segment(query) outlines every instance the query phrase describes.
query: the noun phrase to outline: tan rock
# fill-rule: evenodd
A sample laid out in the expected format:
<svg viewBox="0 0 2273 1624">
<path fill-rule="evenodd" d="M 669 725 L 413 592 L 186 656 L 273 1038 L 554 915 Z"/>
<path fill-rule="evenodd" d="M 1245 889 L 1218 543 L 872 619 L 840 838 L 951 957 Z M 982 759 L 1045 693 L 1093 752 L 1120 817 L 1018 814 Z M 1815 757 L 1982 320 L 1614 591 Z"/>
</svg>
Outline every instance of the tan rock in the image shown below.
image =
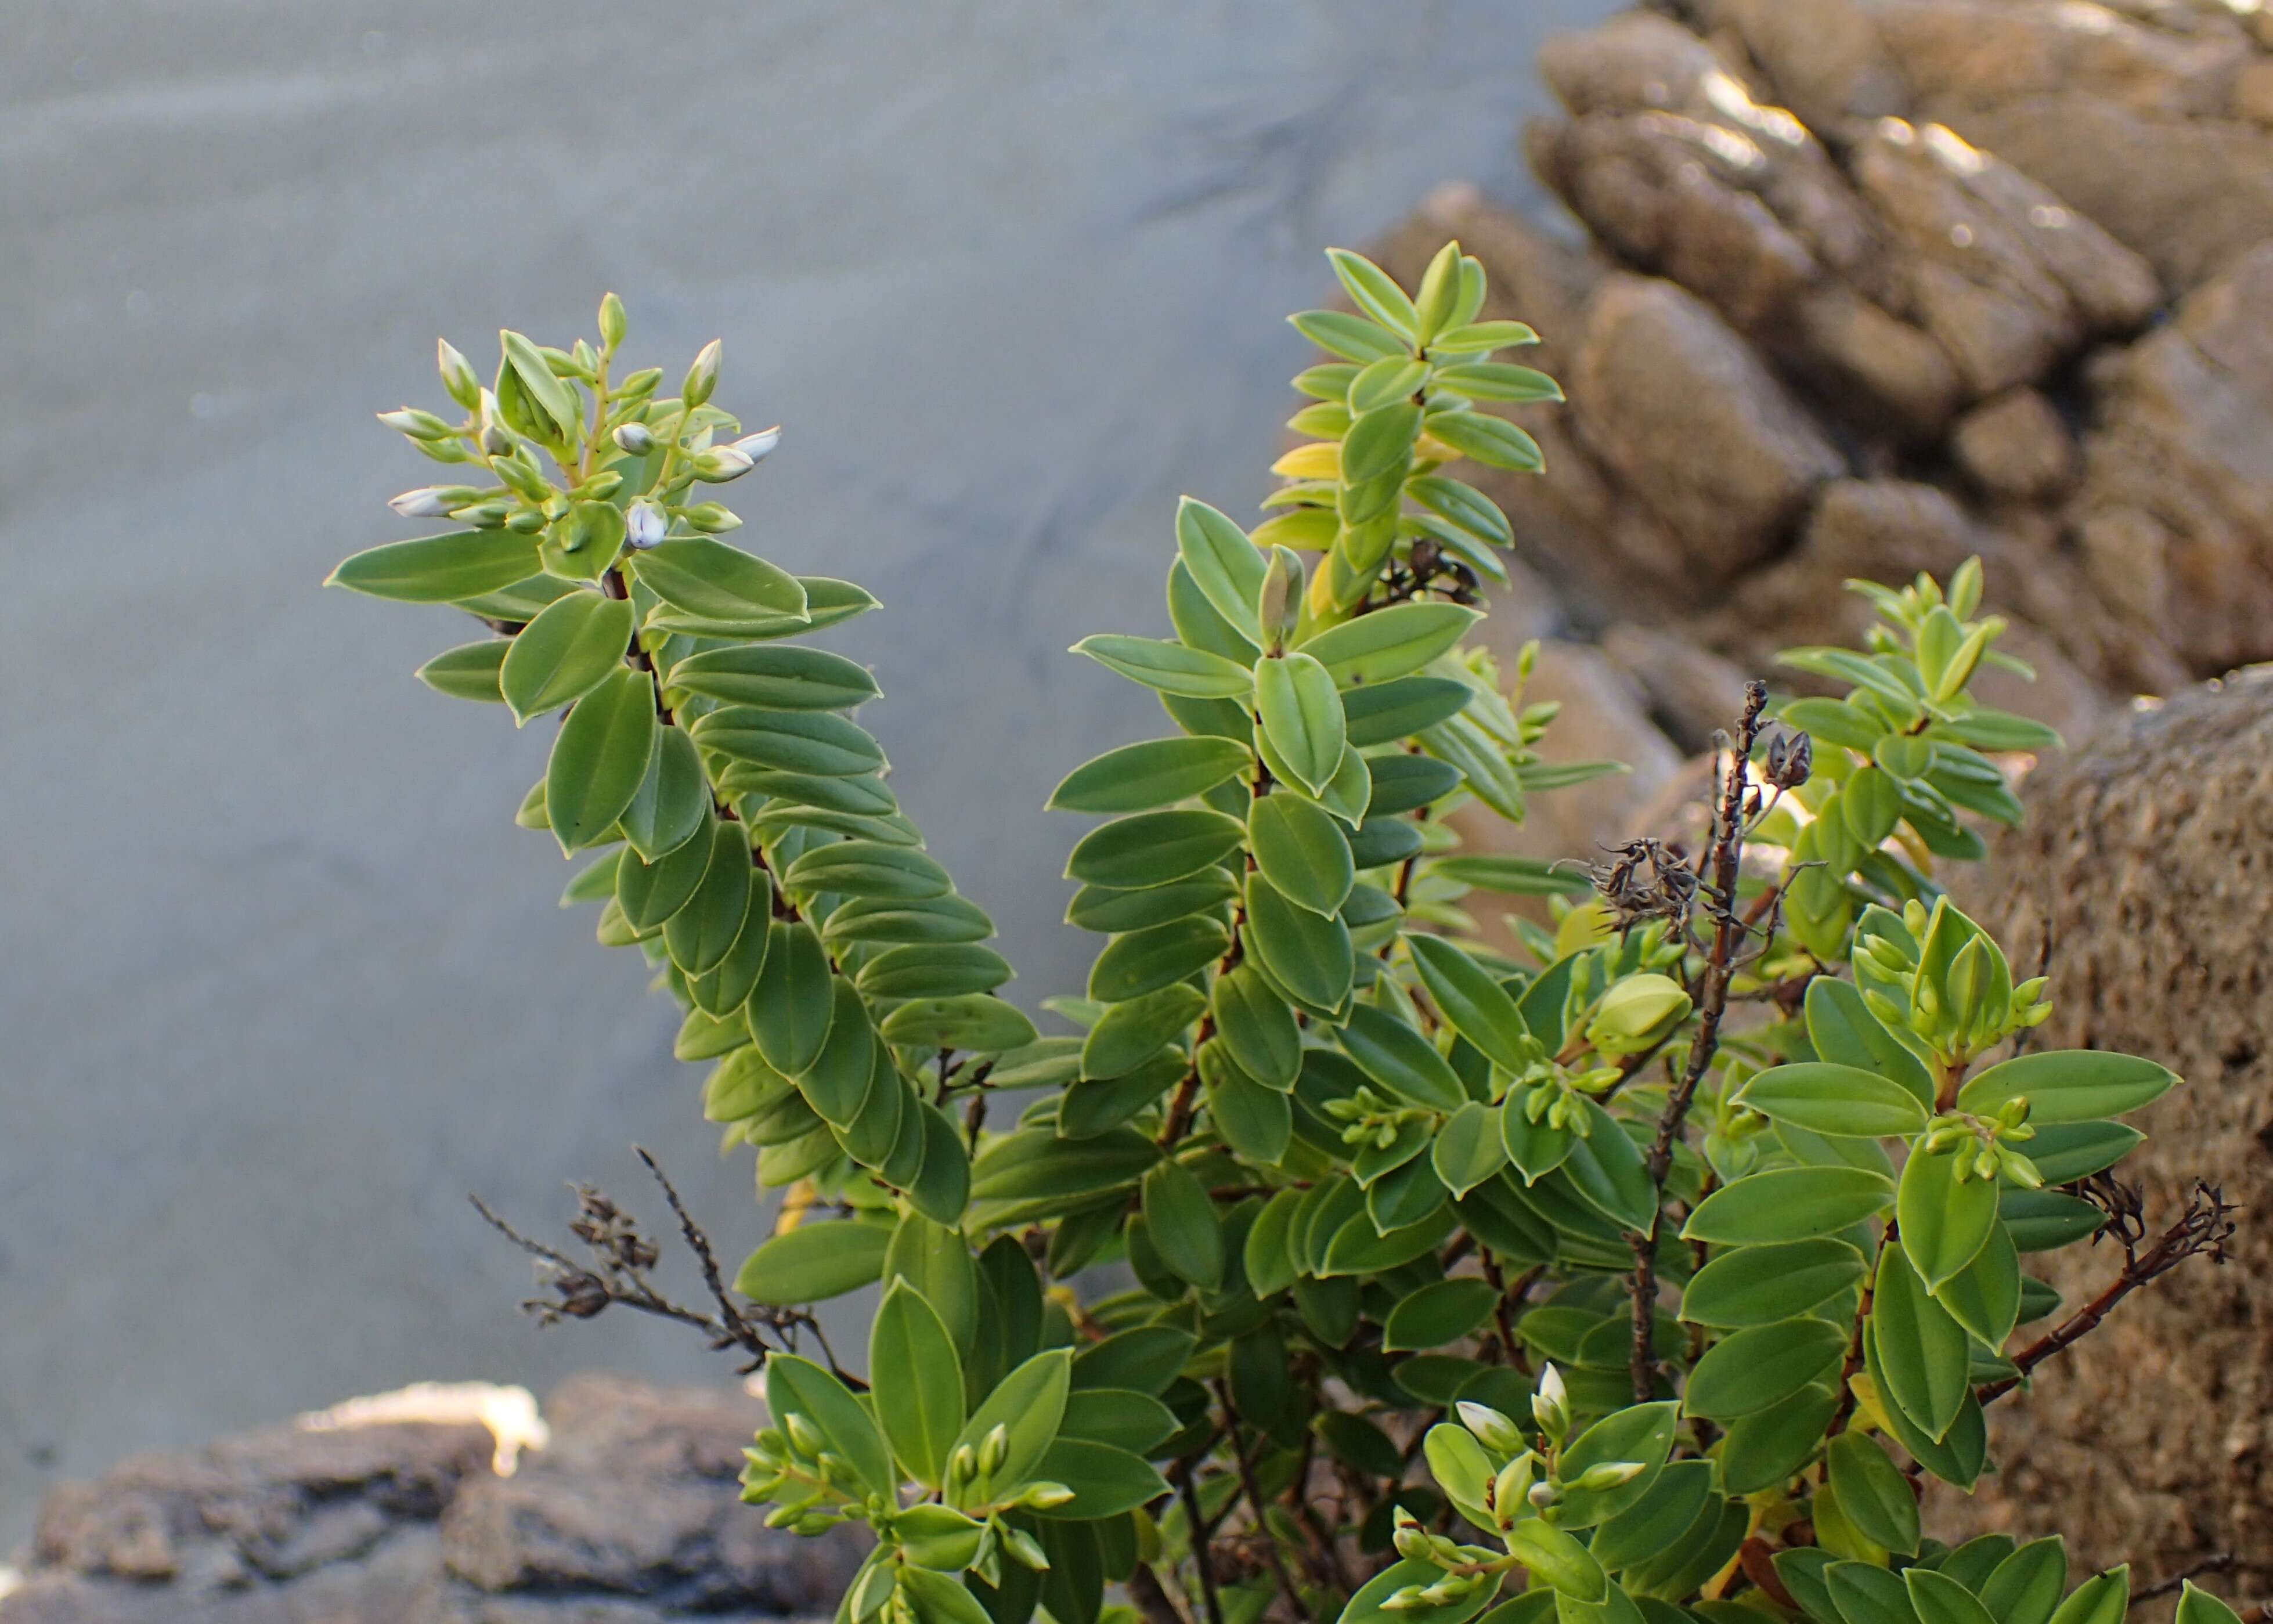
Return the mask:
<svg viewBox="0 0 2273 1624">
<path fill-rule="evenodd" d="M 2022 387 L 1987 400 L 1968 412 L 1952 427 L 1951 447 L 1961 467 L 1992 497 L 2022 502 L 2044 499 L 2057 494 L 2069 483 L 2076 470 L 2077 453 L 2074 441 L 2052 405 L 2037 390 Z"/>
</svg>

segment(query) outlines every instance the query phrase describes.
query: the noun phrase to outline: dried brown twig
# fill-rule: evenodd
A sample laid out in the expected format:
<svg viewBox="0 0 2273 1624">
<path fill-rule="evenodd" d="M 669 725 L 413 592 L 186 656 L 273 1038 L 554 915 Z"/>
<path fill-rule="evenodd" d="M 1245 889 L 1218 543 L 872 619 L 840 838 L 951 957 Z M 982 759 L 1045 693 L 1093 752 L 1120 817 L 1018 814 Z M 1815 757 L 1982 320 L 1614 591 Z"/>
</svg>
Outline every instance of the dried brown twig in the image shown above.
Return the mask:
<svg viewBox="0 0 2273 1624">
<path fill-rule="evenodd" d="M 650 1152 L 635 1146 L 635 1152 L 657 1183 L 696 1261 L 714 1307 L 707 1313 L 671 1299 L 649 1277 L 662 1258 L 662 1248 L 641 1233 L 634 1216 L 594 1186 L 572 1184 L 579 1208 L 568 1228 L 586 1249 L 583 1261 L 521 1233 L 475 1194 L 468 1199 L 485 1222 L 538 1262 L 540 1283 L 550 1295 L 525 1299 L 520 1306 L 544 1325 L 594 1318 L 613 1305 L 689 1326 L 705 1335 L 714 1351 L 737 1350 L 748 1357 L 739 1373 L 754 1372 L 777 1349 L 794 1349 L 800 1332 L 811 1332 L 834 1370 L 837 1364 L 814 1318 L 807 1312 L 762 1307 L 738 1301 L 726 1285 L 710 1239 L 692 1216 L 676 1188 Z"/>
</svg>

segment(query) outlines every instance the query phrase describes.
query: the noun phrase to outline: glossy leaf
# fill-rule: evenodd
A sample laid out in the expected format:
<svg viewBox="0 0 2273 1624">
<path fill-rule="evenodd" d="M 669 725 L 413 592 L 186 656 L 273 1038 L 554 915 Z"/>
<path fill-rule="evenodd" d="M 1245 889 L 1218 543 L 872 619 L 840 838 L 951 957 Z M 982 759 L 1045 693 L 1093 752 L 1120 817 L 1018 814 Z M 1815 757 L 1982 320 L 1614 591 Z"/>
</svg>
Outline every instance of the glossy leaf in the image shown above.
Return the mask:
<svg viewBox="0 0 2273 1624">
<path fill-rule="evenodd" d="M 870 1330 L 869 1363 L 877 1419 L 896 1456 L 911 1477 L 929 1488 L 938 1488 L 945 1471 L 948 1456 L 965 1418 L 961 1363 L 954 1344 L 938 1314 L 911 1285 L 901 1279 L 885 1293 Z"/>
<path fill-rule="evenodd" d="M 1958 1092 L 1959 1110 L 1988 1116 L 2012 1100 L 2027 1099 L 2032 1123 L 2055 1124 L 2113 1117 L 2151 1103 L 2178 1081 L 2176 1075 L 2159 1065 L 2136 1057 L 2089 1051 L 2034 1051 L 1996 1064 L 1971 1078 Z"/>
<path fill-rule="evenodd" d="M 1900 1083 L 1857 1067 L 1826 1062 L 1804 1062 L 1772 1067 L 1755 1075 L 1738 1096 L 1739 1102 L 1778 1121 L 1788 1121 L 1820 1134 L 1876 1137 L 1913 1134 L 1927 1126 L 1928 1107 Z"/>
<path fill-rule="evenodd" d="M 656 729 L 654 685 L 648 673 L 619 666 L 572 708 L 554 740 L 547 765 L 544 803 L 550 827 L 564 852 L 573 852 L 604 840 L 632 800 L 644 777 Z"/>
<path fill-rule="evenodd" d="M 1293 652 L 1280 657 L 1259 659 L 1253 670 L 1257 710 L 1264 735 L 1301 788 L 1314 797 L 1324 790 L 1339 768 L 1346 738 L 1346 720 L 1333 679 L 1318 662 L 1305 653 Z"/>
</svg>

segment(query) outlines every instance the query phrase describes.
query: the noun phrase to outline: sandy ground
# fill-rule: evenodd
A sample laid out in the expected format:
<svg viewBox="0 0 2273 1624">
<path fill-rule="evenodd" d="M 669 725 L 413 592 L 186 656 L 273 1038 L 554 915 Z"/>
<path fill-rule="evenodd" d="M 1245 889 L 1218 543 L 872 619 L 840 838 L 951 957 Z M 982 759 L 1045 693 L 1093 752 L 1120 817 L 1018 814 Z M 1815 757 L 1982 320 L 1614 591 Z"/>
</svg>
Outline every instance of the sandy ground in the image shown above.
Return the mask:
<svg viewBox="0 0 2273 1624">
<path fill-rule="evenodd" d="M 56 1478 L 419 1377 L 547 1382 L 595 1363 L 679 1377 L 720 1368 L 682 1333 L 627 1322 L 540 1334 L 511 1311 L 527 1272 L 465 1209 L 469 1188 L 532 1223 L 563 1212 L 562 1179 L 593 1178 L 651 1208 L 626 1145 L 654 1146 L 735 1251 L 760 1233 L 746 1158 L 719 1163 L 695 1104 L 700 1072 L 669 1060 L 670 1007 L 553 902 L 564 865 L 509 813 L 542 765 L 545 730 L 427 693 L 408 672 L 464 632 L 452 618 L 316 589 L 343 553 L 404 534 L 382 503 L 426 468 L 370 421 L 372 409 L 439 399 L 428 358 L 441 331 L 485 364 L 501 322 L 566 342 L 611 286 L 630 304 L 636 355 L 672 367 L 723 333 L 728 403 L 788 430 L 779 455 L 737 490 L 751 543 L 796 568 L 860 579 L 889 606 L 839 641 L 877 664 L 889 701 L 869 715 L 936 850 L 1001 922 L 1027 1003 L 1076 983 L 1085 944 L 1060 926 L 1059 856 L 1078 830 L 1038 808 L 1066 767 L 1159 722 L 1144 697 L 1061 651 L 1090 629 L 1156 630 L 1174 496 L 1188 490 L 1251 515 L 1303 348 L 1279 318 L 1329 291 L 1320 246 L 1366 239 L 1447 177 L 1527 201 L 1512 131 L 1540 95 L 1527 62 L 1542 35 L 1609 11 L 1606 0 L 1278 0 L 599 5 L 579 0 L 13 0 L 0 17 L 0 1553 Z"/>
</svg>

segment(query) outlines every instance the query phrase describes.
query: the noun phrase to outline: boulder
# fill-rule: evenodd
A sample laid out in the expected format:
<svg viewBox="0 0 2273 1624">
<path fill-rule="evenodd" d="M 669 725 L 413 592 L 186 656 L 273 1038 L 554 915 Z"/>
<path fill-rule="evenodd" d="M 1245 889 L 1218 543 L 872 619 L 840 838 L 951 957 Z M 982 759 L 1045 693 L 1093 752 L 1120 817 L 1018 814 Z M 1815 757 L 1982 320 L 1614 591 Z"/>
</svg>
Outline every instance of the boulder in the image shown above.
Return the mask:
<svg viewBox="0 0 2273 1624">
<path fill-rule="evenodd" d="M 2049 976 L 2056 1010 L 2036 1040 L 2044 1048 L 2091 1047 L 2146 1055 L 2172 1066 L 2187 1081 L 2134 1119 L 2150 1136 L 2122 1170 L 2140 1185 L 2150 1236 L 2178 1215 L 2199 1179 L 2245 1209 L 2224 1268 L 2196 1258 L 2122 1302 L 2097 1330 L 2038 1370 L 2033 1388 L 1992 1410 L 2000 1471 L 1968 1499 L 1944 1492 L 1940 1511 L 1965 1531 L 2067 1532 L 2072 1548 L 2105 1563 L 2132 1558 L 2137 1583 L 2162 1579 L 2220 1551 L 2240 1556 L 2232 1589 L 2261 1595 L 2273 1581 L 2273 952 L 2263 926 L 2273 912 L 2273 667 L 2259 667 L 2121 715 L 2079 750 L 2046 759 L 2022 785 L 2029 822 L 1996 841 L 1964 899 L 2022 963 Z M 2119 1252 L 2107 1245 L 2059 1254 L 2044 1274 L 2072 1306 L 2091 1298 L 2122 1265 Z"/>
<path fill-rule="evenodd" d="M 770 1530 L 738 1497 L 742 1449 L 764 1417 L 761 1404 L 736 1390 L 661 1389 L 620 1377 L 588 1375 L 566 1381 L 546 1402 L 550 1442 L 522 1453 L 513 1476 L 493 1471 L 494 1441 L 483 1425 L 407 1422 L 273 1429 L 220 1442 L 200 1454 L 131 1459 L 96 1483 L 59 1488 L 43 1508 L 26 1583 L 0 1601 L 0 1624 L 655 1624 L 698 1617 L 726 1624 L 829 1615 L 862 1554 L 858 1541 L 838 1536 L 814 1540 Z"/>
</svg>

